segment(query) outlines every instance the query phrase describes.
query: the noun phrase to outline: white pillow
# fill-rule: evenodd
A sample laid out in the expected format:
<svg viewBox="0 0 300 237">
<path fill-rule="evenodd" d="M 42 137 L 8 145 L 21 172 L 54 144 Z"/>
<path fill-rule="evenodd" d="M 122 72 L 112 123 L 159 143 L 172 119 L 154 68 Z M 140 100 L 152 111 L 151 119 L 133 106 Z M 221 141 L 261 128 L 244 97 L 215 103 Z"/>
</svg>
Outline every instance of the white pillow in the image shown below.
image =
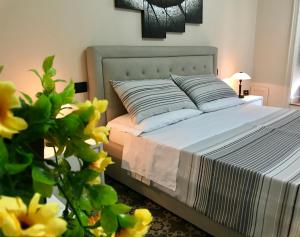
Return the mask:
<svg viewBox="0 0 300 237">
<path fill-rule="evenodd" d="M 188 95 L 193 102 L 197 105 L 198 109 L 204 104 L 213 101 L 225 98 L 237 97 L 235 91 L 223 81 L 219 79 L 214 75 L 210 74 L 204 75 L 178 76 L 178 75 L 171 74 L 172 79 L 178 86 L 180 88 Z"/>
<path fill-rule="evenodd" d="M 133 135 L 137 136 L 144 132 L 149 132 L 178 122 L 184 120 L 197 116 L 203 113 L 201 110 L 188 109 L 178 110 L 161 114 L 145 119 L 139 124 L 135 124 L 131 119 L 129 114 L 122 115 L 108 122 L 107 127 L 117 129 L 120 131 L 129 133 Z"/>
<path fill-rule="evenodd" d="M 242 104 L 243 104 L 246 102 L 236 97 L 231 97 L 229 98 L 225 98 L 209 102 L 205 103 L 206 104 L 201 105 L 199 109 L 204 112 L 211 112 L 219 110 L 224 109 Z"/>
<path fill-rule="evenodd" d="M 118 81 L 110 81 L 115 91 L 119 97 L 132 119 L 138 124 L 145 119 L 160 114 L 173 111 L 184 109 L 197 109 L 196 105 L 189 98 L 172 80 L 168 79 L 151 79 L 149 80 L 140 80 Z"/>
</svg>

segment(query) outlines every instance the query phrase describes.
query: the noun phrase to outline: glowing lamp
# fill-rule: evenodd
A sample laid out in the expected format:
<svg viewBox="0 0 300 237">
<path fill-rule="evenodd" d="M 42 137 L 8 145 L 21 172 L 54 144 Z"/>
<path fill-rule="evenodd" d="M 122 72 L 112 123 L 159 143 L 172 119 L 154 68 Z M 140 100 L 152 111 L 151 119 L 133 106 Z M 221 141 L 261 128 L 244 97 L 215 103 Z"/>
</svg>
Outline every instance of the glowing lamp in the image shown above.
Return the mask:
<svg viewBox="0 0 300 237">
<path fill-rule="evenodd" d="M 241 94 L 242 88 L 242 81 L 245 80 L 250 80 L 251 78 L 247 73 L 241 72 L 237 72 L 239 73 L 235 73 L 231 78 L 237 80 L 239 80 L 239 98 L 244 98 L 244 95 Z"/>
</svg>

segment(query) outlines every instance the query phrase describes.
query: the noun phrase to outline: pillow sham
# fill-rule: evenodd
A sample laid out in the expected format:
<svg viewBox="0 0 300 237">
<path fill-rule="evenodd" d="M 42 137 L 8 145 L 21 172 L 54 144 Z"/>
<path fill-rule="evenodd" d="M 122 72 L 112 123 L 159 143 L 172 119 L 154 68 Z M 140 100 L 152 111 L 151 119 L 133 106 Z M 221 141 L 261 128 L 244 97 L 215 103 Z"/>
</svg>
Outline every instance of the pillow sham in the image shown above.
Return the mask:
<svg viewBox="0 0 300 237">
<path fill-rule="evenodd" d="M 201 105 L 199 109 L 204 112 L 211 112 L 232 107 L 243 104 L 246 102 L 242 100 L 237 97 L 230 97 L 228 98 L 227 98 L 216 100 L 209 102 L 206 103 Z"/>
<path fill-rule="evenodd" d="M 213 75 L 203 75 L 185 76 L 171 75 L 173 80 L 192 100 L 196 104 L 199 109 L 204 104 L 208 102 L 220 99 L 232 97 L 236 97 L 237 96 L 234 90 L 224 82 Z"/>
<path fill-rule="evenodd" d="M 112 86 L 121 100 L 124 106 L 135 123 L 139 123 L 143 120 L 152 116 L 181 109 L 197 109 L 195 105 L 185 93 L 181 90 L 176 85 L 172 80 L 168 79 L 156 79 L 154 80 L 146 80 L 124 81 L 111 81 Z"/>
<path fill-rule="evenodd" d="M 203 113 L 201 110 L 188 109 L 179 110 L 165 113 L 159 115 L 153 116 L 144 120 L 139 124 L 137 125 L 133 122 L 128 114 L 123 115 L 116 118 L 108 122 L 107 126 L 110 128 L 116 129 L 122 132 L 125 132 L 137 136 L 145 132 L 150 132 L 163 127 L 197 116 Z"/>
</svg>

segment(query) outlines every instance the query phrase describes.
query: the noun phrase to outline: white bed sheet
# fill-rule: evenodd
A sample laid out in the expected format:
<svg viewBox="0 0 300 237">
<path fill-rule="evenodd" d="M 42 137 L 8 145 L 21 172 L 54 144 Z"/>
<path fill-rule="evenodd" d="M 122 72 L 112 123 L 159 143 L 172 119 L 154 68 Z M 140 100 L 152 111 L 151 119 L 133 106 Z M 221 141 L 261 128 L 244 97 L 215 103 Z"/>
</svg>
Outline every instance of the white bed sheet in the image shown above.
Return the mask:
<svg viewBox="0 0 300 237">
<path fill-rule="evenodd" d="M 176 180 L 179 161 L 180 150 L 183 148 L 200 141 L 233 129 L 262 118 L 280 110 L 280 108 L 253 105 L 248 104 L 242 105 L 200 115 L 160 129 L 138 136 L 128 135 L 124 144 L 122 163 L 122 168 L 138 174 L 171 190 L 176 191 Z"/>
</svg>

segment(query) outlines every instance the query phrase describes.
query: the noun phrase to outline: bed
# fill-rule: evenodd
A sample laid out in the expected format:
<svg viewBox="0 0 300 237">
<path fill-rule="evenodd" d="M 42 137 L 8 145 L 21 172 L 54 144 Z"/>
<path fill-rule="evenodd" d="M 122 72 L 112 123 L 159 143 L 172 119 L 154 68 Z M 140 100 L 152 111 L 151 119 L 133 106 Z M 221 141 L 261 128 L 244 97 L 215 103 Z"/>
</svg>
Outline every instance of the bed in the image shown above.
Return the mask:
<svg viewBox="0 0 300 237">
<path fill-rule="evenodd" d="M 109 175 L 214 236 L 226 237 L 249 236 L 286 236 L 295 237 L 299 235 L 299 199 L 298 195 L 299 173 L 299 147 L 300 137 L 299 133 L 300 115 L 297 111 L 251 105 L 241 105 L 197 116 L 145 134 L 141 138 L 112 131 L 110 143 L 104 147 L 113 158 L 115 163 L 106 173 Z M 110 80 L 121 80 L 159 79 L 166 78 L 172 73 L 179 75 L 217 74 L 217 48 L 208 46 L 178 47 L 95 46 L 87 49 L 87 61 L 89 85 L 89 96 L 109 100 L 110 104 L 101 122 L 105 124 L 122 115 L 127 113 L 122 103 L 112 88 Z M 152 162 L 150 167 L 157 167 L 152 180 L 139 180 L 123 168 L 127 153 L 128 163 L 132 156 L 138 164 L 148 163 L 140 159 L 132 150 L 141 151 L 149 146 L 149 141 L 157 145 L 168 154 L 178 154 L 176 162 L 170 158 L 163 165 L 160 158 Z M 164 185 L 164 181 L 172 181 L 173 176 L 173 183 Z M 157 181 L 153 179 L 163 173 Z M 162 166 L 166 171 L 159 170 Z"/>
</svg>

